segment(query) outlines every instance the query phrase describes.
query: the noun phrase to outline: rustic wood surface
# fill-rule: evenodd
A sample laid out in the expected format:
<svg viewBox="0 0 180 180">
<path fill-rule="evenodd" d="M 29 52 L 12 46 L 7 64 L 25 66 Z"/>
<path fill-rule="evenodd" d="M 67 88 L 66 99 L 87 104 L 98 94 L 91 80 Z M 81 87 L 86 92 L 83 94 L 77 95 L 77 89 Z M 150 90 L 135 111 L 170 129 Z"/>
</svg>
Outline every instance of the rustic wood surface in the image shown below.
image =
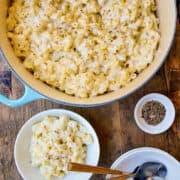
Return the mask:
<svg viewBox="0 0 180 180">
<path fill-rule="evenodd" d="M 99 138 L 101 146 L 101 152 L 100 165 L 102 166 L 109 167 L 115 159 L 125 152 L 134 148 L 148 146 L 160 148 L 170 153 L 180 161 L 180 85 L 180 25 L 177 23 L 177 32 L 175 41 L 169 56 L 165 64 L 157 74 L 145 85 L 135 93 L 124 99 L 105 106 L 93 108 L 73 108 L 56 104 L 46 100 L 40 100 L 18 108 L 10 108 L 0 104 L 0 180 L 20 180 L 21 178 L 19 175 L 15 166 L 13 155 L 13 148 L 17 133 L 26 120 L 37 113 L 47 109 L 56 108 L 63 108 L 72 110 L 79 113 L 83 116 L 88 119 L 95 129 Z M 136 125 L 133 116 L 134 107 L 139 98 L 146 94 L 153 92 L 157 92 L 162 93 L 171 97 L 175 104 L 177 110 L 175 123 L 174 123 L 172 128 L 163 134 L 154 136 L 143 133 Z M 18 98 L 23 92 L 23 86 L 12 76 L 8 77 L 4 82 L 2 76 L 9 71 L 1 62 L 0 64 L 0 70 L 1 72 L 0 77 L 1 81 L 0 83 L 1 91 L 5 92 L 6 95 L 12 98 Z M 103 179 L 103 176 L 94 175 L 91 179 L 94 180 L 99 180 Z M 7 86 L 10 82 L 11 87 Z"/>
</svg>

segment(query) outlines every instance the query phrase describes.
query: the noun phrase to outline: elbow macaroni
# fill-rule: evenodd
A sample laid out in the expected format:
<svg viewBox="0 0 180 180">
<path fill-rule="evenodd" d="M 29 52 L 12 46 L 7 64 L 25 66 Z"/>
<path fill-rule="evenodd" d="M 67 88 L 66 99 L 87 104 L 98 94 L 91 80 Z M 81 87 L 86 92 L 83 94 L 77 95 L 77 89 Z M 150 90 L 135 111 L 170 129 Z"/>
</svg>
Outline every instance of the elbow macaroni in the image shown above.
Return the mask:
<svg viewBox="0 0 180 180">
<path fill-rule="evenodd" d="M 7 20 L 8 36 L 14 49 L 15 54 L 22 59 L 25 67 L 33 73 L 35 77 L 58 89 L 68 94 L 77 96 L 83 98 L 100 95 L 106 92 L 113 91 L 120 88 L 133 79 L 153 61 L 160 38 L 158 27 L 158 20 L 155 14 L 156 8 L 155 0 L 74 0 L 15 0 L 10 8 Z"/>
<path fill-rule="evenodd" d="M 85 162 L 87 147 L 93 141 L 91 136 L 82 125 L 78 122 L 73 120 L 67 116 L 63 115 L 59 117 L 49 116 L 45 117 L 42 121 L 37 123 L 32 126 L 32 136 L 30 149 L 32 165 L 35 167 L 39 167 L 42 174 L 47 179 L 51 179 L 52 176 L 64 176 L 67 172 L 67 168 L 68 162 L 84 163 Z"/>
</svg>

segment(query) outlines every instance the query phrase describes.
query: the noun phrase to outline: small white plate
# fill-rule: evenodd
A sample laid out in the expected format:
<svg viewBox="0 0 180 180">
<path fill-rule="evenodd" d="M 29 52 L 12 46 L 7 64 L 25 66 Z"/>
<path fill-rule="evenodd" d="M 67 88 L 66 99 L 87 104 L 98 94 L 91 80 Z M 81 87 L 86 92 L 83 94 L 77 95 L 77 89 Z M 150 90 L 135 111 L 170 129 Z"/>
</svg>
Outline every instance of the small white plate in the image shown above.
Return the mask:
<svg viewBox="0 0 180 180">
<path fill-rule="evenodd" d="M 18 170 L 23 179 L 28 180 L 45 180 L 45 179 L 40 173 L 40 172 L 39 168 L 35 168 L 31 166 L 31 159 L 29 150 L 30 148 L 30 144 L 32 133 L 32 125 L 37 122 L 41 119 L 49 115 L 56 116 L 63 114 L 70 116 L 72 119 L 77 121 L 81 123 L 93 137 L 93 143 L 88 146 L 87 153 L 86 164 L 92 165 L 96 166 L 98 164 L 100 153 L 100 147 L 98 138 L 95 131 L 88 121 L 86 120 L 81 116 L 74 112 L 66 110 L 58 109 L 52 109 L 50 110 L 44 111 L 30 118 L 23 126 L 19 132 L 17 136 L 16 143 L 15 141 L 14 154 L 15 162 Z M 52 180 L 61 180 L 59 179 L 68 180 L 87 180 L 91 177 L 92 173 L 80 173 L 70 172 L 63 178 L 52 178 Z"/>
<path fill-rule="evenodd" d="M 173 104 L 169 98 L 161 94 L 155 93 L 151 93 L 141 98 L 137 103 L 135 107 L 134 113 L 134 117 L 137 124 L 140 129 L 149 134 L 159 134 L 164 132 L 170 128 L 174 121 L 175 117 L 175 108 Z M 166 111 L 165 117 L 164 118 L 159 124 L 155 125 L 149 125 L 142 117 L 142 108 L 144 104 L 152 100 L 160 102 L 165 107 Z"/>
<path fill-rule="evenodd" d="M 143 164 L 144 163 L 149 161 L 154 162 L 160 162 L 164 164 L 167 168 L 167 175 L 165 179 L 168 180 L 178 180 L 180 176 L 180 164 L 176 159 L 166 152 L 159 149 L 147 147 L 143 148 L 139 148 L 129 151 L 122 155 L 112 164 L 111 168 L 114 169 L 118 169 L 123 171 L 132 172 L 133 172 L 136 167 Z M 109 175 L 105 177 L 108 178 L 112 177 Z M 132 180 L 132 178 L 129 178 L 129 180 Z"/>
</svg>

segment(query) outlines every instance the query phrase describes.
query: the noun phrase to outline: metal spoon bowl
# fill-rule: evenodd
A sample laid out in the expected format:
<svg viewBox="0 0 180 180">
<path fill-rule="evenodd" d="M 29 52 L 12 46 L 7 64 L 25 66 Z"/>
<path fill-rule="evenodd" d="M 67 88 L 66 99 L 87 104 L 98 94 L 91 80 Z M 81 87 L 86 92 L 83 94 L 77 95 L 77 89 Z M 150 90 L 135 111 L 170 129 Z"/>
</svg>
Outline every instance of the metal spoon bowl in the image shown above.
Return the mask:
<svg viewBox="0 0 180 180">
<path fill-rule="evenodd" d="M 157 162 L 147 162 L 143 164 L 139 167 L 135 169 L 137 171 L 133 172 L 136 174 L 134 178 L 134 180 L 145 180 L 149 177 L 158 176 L 158 177 L 162 177 L 164 178 L 167 174 L 167 170 L 166 166 L 161 163 Z"/>
<path fill-rule="evenodd" d="M 132 173 L 131 173 L 127 175 L 123 175 L 118 177 L 110 178 L 110 180 L 124 180 L 131 177 L 135 179 L 133 180 L 147 180 L 149 178 L 156 176 L 161 178 L 165 178 L 167 174 L 167 169 L 165 165 L 161 163 L 157 162 L 145 162 L 147 163 L 143 163 L 141 166 L 137 166 Z"/>
</svg>

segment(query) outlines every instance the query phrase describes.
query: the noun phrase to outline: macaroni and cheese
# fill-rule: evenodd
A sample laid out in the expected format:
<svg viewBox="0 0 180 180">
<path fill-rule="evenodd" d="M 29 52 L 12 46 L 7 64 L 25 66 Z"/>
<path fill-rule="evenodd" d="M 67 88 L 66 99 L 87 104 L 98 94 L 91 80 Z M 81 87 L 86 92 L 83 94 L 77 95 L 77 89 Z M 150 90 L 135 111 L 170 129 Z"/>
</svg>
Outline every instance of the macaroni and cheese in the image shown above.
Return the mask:
<svg viewBox="0 0 180 180">
<path fill-rule="evenodd" d="M 15 53 L 17 57 L 21 58 L 25 67 L 38 79 L 68 94 L 83 98 L 95 96 L 111 91 L 117 90 L 132 80 L 153 61 L 160 38 L 158 27 L 158 19 L 156 16 L 156 5 L 155 0 L 62 0 L 14 0 L 8 11 L 7 23 L 8 35 Z"/>
<path fill-rule="evenodd" d="M 69 162 L 84 163 L 86 158 L 87 145 L 91 144 L 93 140 L 90 134 L 86 130 L 79 122 L 73 120 L 68 116 L 62 115 L 58 117 L 52 116 L 48 116 L 44 118 L 39 122 L 32 126 L 32 136 L 30 149 L 31 155 L 32 165 L 40 168 L 42 175 L 48 179 L 51 179 L 52 176 L 64 176 L 67 172 L 68 161 Z"/>
</svg>

